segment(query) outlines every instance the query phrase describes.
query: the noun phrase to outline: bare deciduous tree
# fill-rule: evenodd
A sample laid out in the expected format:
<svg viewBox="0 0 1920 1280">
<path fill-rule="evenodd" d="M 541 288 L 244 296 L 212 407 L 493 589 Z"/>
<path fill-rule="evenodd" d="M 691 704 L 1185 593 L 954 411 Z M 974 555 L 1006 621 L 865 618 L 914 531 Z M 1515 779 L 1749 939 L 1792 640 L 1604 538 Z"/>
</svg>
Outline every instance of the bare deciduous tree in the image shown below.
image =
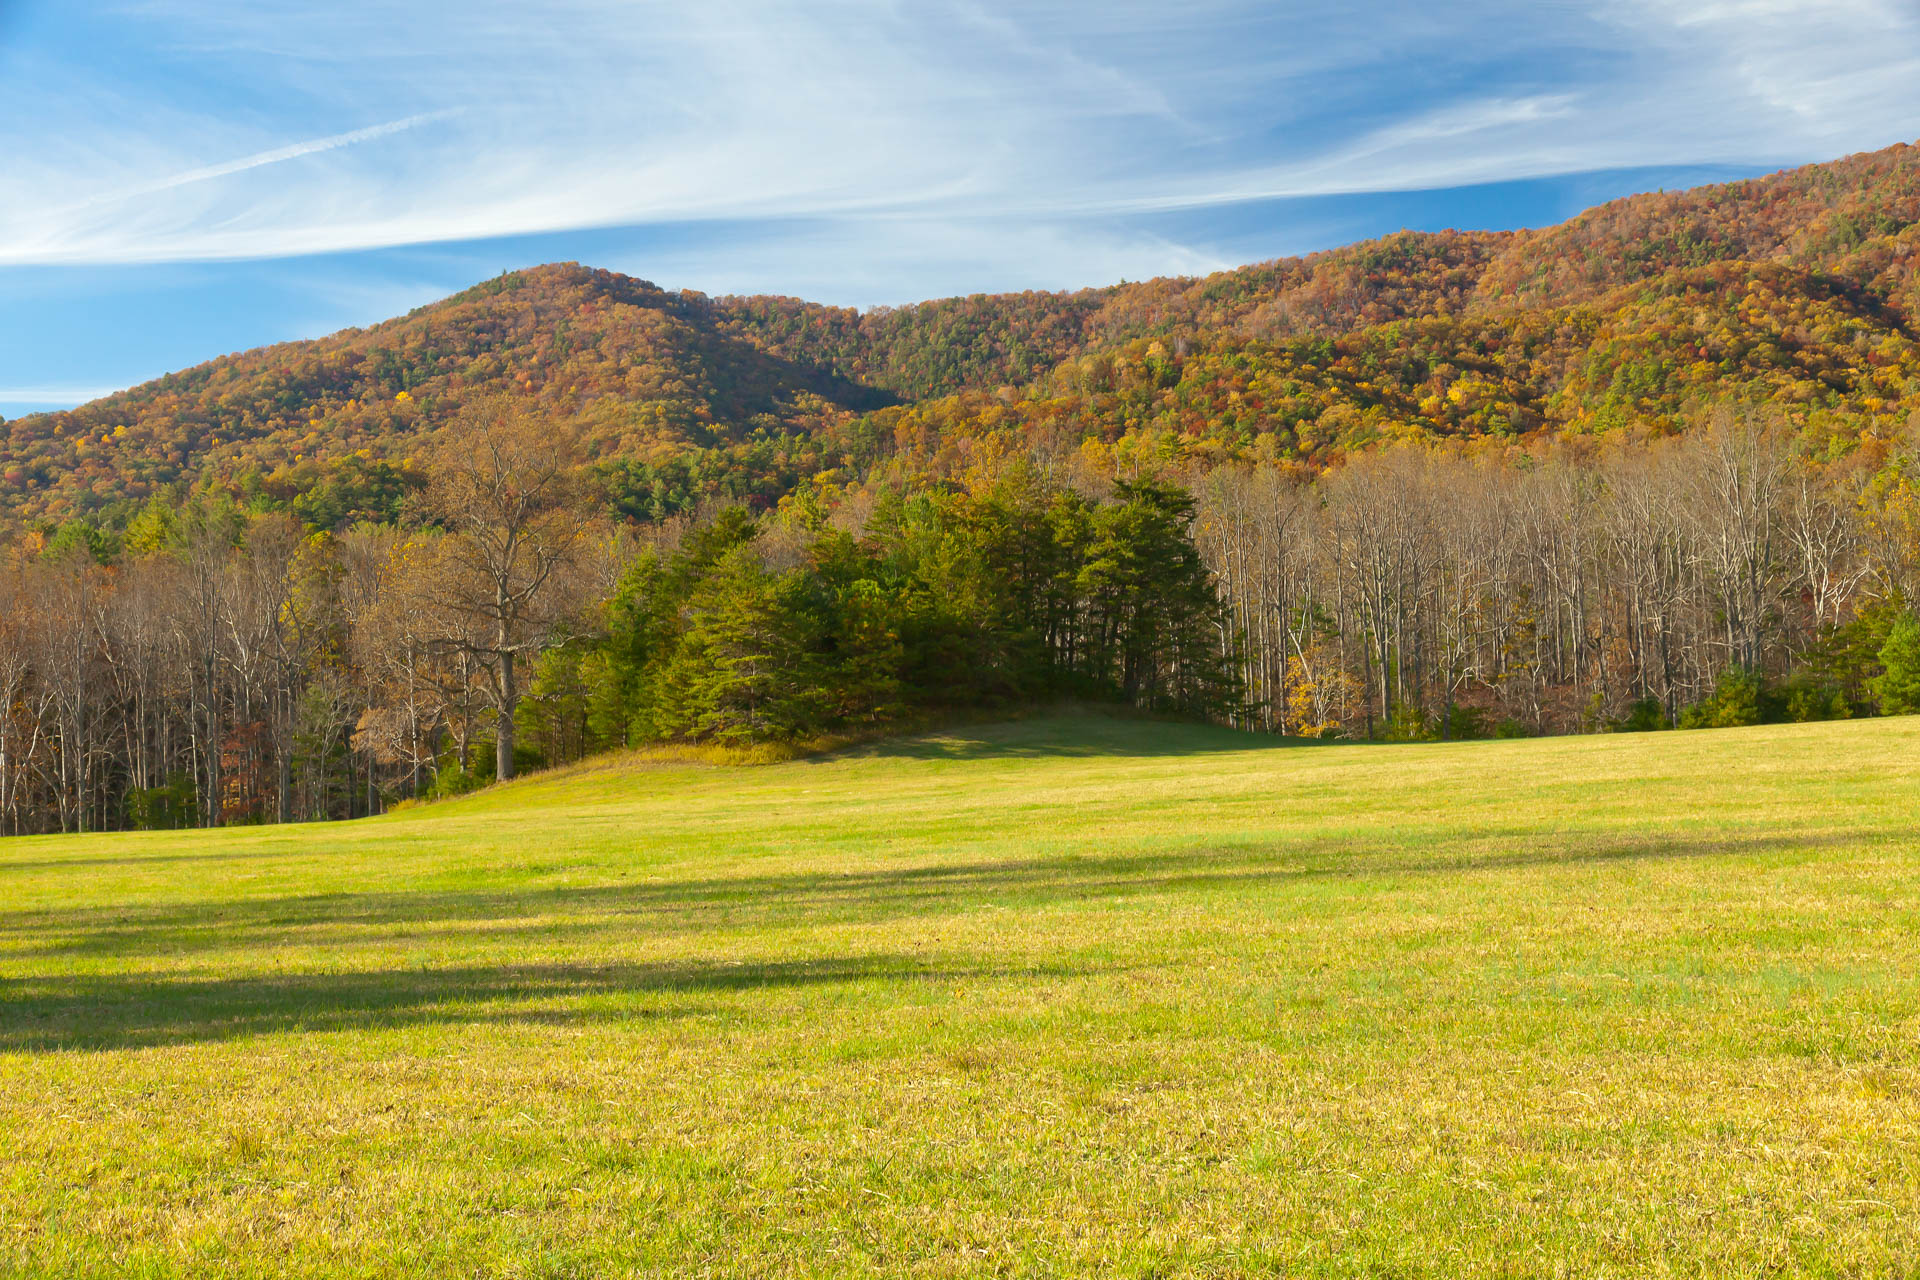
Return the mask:
<svg viewBox="0 0 1920 1280">
<path fill-rule="evenodd" d="M 430 569 L 417 585 L 416 601 L 423 615 L 439 623 L 436 643 L 470 656 L 484 676 L 483 690 L 496 715 L 496 778 L 513 777 L 514 713 L 522 695 L 522 662 L 549 645 L 579 609 L 577 565 L 585 542 L 586 520 L 580 504 L 580 469 L 585 454 L 577 428 L 541 417 L 501 397 L 479 404 L 447 431 L 435 455 L 422 507 L 445 532 L 434 545 Z"/>
</svg>

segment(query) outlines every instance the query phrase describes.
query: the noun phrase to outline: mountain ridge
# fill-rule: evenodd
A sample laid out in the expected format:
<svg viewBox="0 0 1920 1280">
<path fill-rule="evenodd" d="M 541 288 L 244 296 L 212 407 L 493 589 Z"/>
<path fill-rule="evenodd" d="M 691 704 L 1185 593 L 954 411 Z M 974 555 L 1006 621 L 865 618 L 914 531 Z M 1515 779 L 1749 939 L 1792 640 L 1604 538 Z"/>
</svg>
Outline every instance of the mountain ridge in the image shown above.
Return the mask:
<svg viewBox="0 0 1920 1280">
<path fill-rule="evenodd" d="M 857 471 L 903 449 L 933 458 L 947 437 L 996 433 L 1104 446 L 1171 438 L 1175 448 L 1326 464 L 1378 440 L 1675 430 L 1698 404 L 1723 398 L 1770 404 L 1808 428 L 1853 436 L 1897 430 L 1920 405 L 1920 150 L 1907 144 L 1758 178 L 1607 202 L 1552 227 L 1518 231 L 1410 232 L 1211 274 L 1050 293 L 979 294 L 862 311 L 773 296 L 711 297 L 569 262 L 507 273 L 377 325 L 222 356 L 73 409 L 0 423 L 0 520 L 29 523 L 84 517 L 112 525 L 153 495 L 199 484 L 286 503 L 356 459 L 398 465 L 477 394 L 507 393 L 579 422 L 602 454 L 658 493 L 666 467 L 686 489 L 769 499 L 818 468 Z"/>
</svg>

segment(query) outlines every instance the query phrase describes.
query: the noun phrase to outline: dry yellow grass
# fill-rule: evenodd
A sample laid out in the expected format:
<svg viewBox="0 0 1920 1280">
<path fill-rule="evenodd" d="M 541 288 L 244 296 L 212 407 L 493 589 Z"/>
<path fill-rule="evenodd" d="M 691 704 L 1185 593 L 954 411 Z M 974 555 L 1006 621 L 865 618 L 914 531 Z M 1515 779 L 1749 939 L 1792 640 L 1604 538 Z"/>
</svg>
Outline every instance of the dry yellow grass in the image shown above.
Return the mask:
<svg viewBox="0 0 1920 1280">
<path fill-rule="evenodd" d="M 838 756 L 743 769 L 651 764 L 579 770 L 355 825 L 0 842 L 0 1273 L 30 1276 L 1175 1275 L 1611 1276 L 1916 1275 L 1920 1226 L 1920 720 L 1449 746 L 1300 746 L 1193 728 L 1071 715 L 876 745 Z"/>
</svg>

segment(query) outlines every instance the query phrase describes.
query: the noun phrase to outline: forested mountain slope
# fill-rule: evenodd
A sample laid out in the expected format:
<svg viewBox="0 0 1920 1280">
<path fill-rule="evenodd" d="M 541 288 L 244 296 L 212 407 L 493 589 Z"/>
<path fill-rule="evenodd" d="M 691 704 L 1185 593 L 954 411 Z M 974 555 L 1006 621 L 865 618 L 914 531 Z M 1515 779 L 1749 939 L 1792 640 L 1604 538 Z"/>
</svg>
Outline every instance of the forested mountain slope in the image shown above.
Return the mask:
<svg viewBox="0 0 1920 1280">
<path fill-rule="evenodd" d="M 73 410 L 0 423 L 0 522 L 33 524 L 82 517 L 113 527 L 154 493 L 197 486 L 235 491 L 257 505 L 289 505 L 317 526 L 390 513 L 419 440 L 480 395 L 504 391 L 583 424 L 608 467 L 614 504 L 632 515 L 659 515 L 712 492 L 764 501 L 824 470 L 862 471 L 891 456 L 936 474 L 958 442 L 994 434 L 1057 446 L 1214 457 L 1245 454 L 1318 466 L 1379 439 L 1673 430 L 1701 403 L 1731 399 L 1772 404 L 1800 426 L 1849 438 L 1895 432 L 1919 406 L 1920 149 L 1902 146 L 1761 179 L 1616 201 L 1549 230 L 1517 233 L 1405 233 L 1335 251 L 1220 273 L 1058 294 L 976 296 L 863 312 L 779 298 L 708 298 L 570 264 L 512 273 L 373 328 L 224 357 Z"/>
</svg>

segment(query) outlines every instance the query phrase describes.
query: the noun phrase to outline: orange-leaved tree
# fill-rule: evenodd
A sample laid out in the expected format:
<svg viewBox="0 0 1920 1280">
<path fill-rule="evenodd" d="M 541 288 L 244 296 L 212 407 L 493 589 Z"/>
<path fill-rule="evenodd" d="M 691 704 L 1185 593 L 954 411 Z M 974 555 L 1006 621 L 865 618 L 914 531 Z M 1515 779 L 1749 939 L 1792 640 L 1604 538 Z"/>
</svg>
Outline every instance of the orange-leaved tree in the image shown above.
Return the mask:
<svg viewBox="0 0 1920 1280">
<path fill-rule="evenodd" d="M 496 778 L 513 777 L 514 713 L 521 697 L 521 663 L 563 637 L 582 610 L 580 565 L 590 526 L 582 499 L 584 447 L 576 427 L 542 416 L 524 404 L 496 396 L 473 405 L 444 432 L 429 465 L 429 481 L 420 499 L 423 511 L 442 531 L 409 593 L 437 646 L 471 658 L 481 676 L 481 692 L 496 713 Z"/>
</svg>

